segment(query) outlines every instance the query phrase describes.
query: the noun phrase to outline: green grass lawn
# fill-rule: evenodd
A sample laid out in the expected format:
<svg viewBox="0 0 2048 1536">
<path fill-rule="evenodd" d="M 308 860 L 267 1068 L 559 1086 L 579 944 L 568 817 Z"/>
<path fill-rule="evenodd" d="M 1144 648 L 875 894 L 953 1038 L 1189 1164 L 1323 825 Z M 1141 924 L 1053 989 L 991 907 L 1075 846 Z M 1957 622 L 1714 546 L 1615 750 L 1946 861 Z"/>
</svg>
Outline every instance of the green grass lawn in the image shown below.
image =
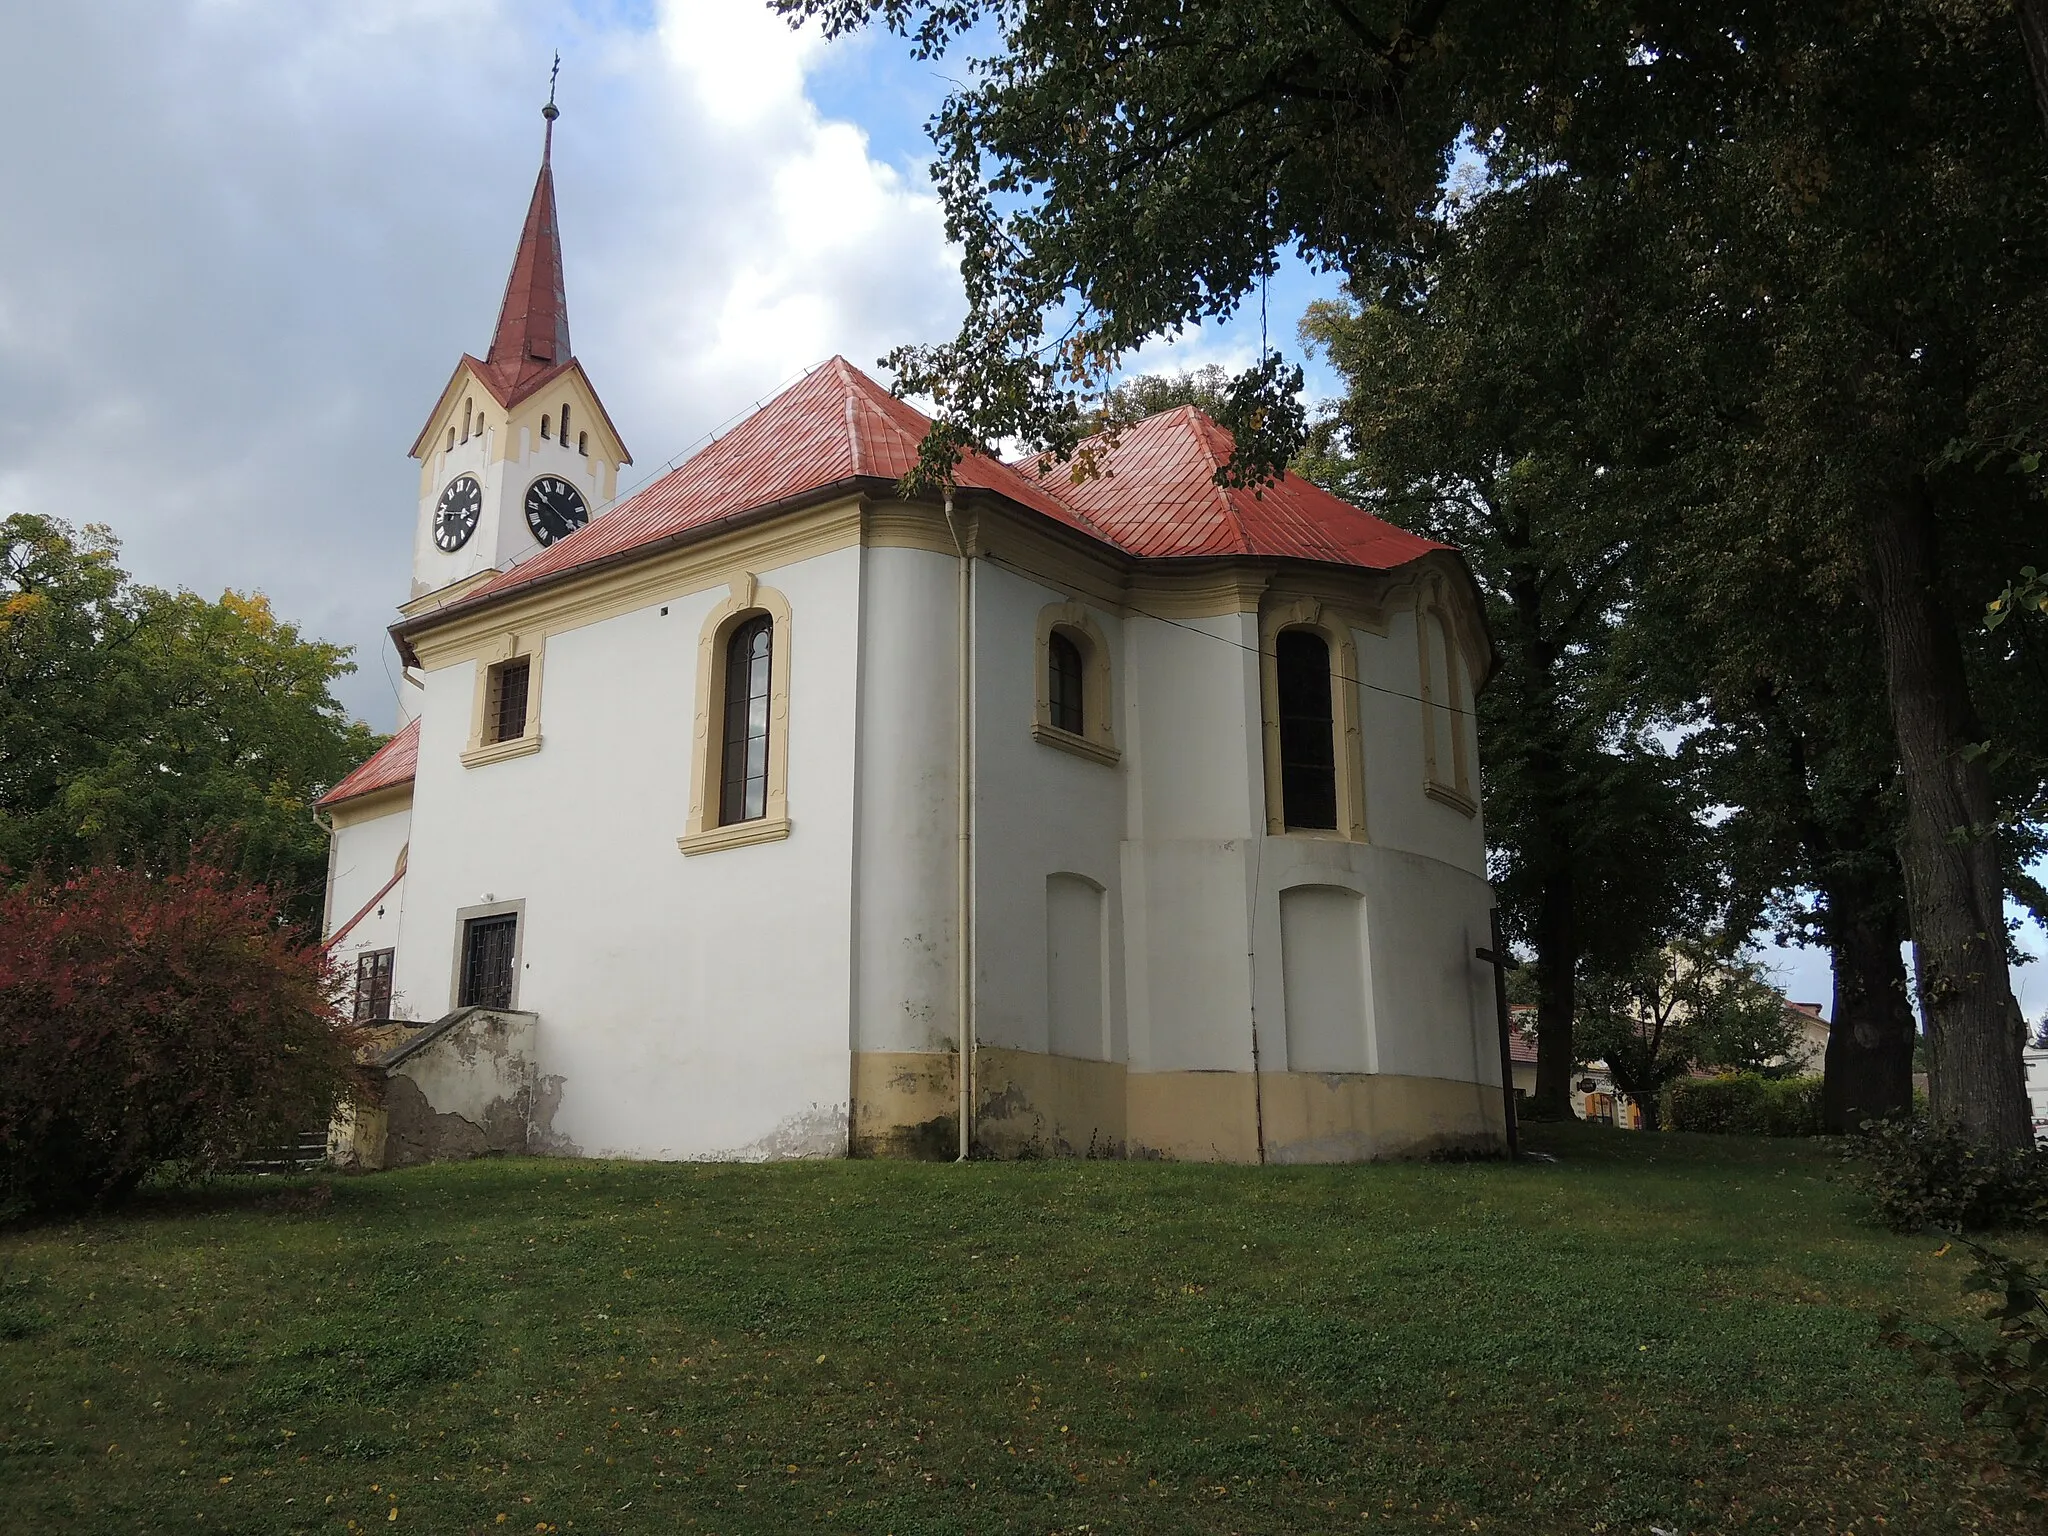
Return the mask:
<svg viewBox="0 0 2048 1536">
<path fill-rule="evenodd" d="M 1869 1226 L 1817 1145 L 1573 1130 L 1538 1132 L 1558 1163 L 1251 1169 L 1148 1163 L 658 1165 L 498 1160 L 323 1182 L 244 1181 L 197 1195 L 156 1195 L 122 1216 L 0 1234 L 0 1530 L 774 1532 L 1732 1531 L 2039 1531 L 2043 1510 L 1976 1472 L 1992 1442 L 1960 1427 L 1953 1393 L 1871 1342 L 1883 1309 L 1955 1317 L 1959 1260 Z"/>
</svg>

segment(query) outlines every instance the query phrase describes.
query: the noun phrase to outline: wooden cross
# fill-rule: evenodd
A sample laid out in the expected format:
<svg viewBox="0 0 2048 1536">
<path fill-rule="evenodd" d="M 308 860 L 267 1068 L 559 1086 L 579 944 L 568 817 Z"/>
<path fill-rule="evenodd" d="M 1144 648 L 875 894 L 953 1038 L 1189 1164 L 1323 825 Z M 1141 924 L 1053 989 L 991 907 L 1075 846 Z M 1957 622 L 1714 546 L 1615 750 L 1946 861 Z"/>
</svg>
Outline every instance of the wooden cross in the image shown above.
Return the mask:
<svg viewBox="0 0 2048 1536">
<path fill-rule="evenodd" d="M 1498 908 L 1490 911 L 1491 946 L 1474 949 L 1474 957 L 1491 965 L 1494 973 L 1506 1139 L 1511 1159 L 1519 1157 L 1518 1129 L 1510 1044 L 1510 1012 L 1506 989 L 1506 971 L 1520 968 L 1520 962 L 1508 951 L 1501 938 Z"/>
</svg>

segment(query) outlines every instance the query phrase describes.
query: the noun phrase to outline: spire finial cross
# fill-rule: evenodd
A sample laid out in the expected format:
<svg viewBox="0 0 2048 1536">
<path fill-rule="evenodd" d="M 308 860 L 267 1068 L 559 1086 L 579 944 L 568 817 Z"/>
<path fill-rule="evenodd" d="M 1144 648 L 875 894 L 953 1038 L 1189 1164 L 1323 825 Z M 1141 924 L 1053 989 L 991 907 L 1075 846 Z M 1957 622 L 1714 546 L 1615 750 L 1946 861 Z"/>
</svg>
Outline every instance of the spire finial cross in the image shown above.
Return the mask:
<svg viewBox="0 0 2048 1536">
<path fill-rule="evenodd" d="M 551 159 L 552 133 L 553 125 L 559 114 L 559 110 L 555 104 L 555 89 L 561 61 L 559 50 L 555 54 L 550 76 L 550 91 L 548 100 L 542 111 L 542 115 L 546 121 L 547 125 L 545 136 L 543 159 L 545 163 Z"/>
</svg>

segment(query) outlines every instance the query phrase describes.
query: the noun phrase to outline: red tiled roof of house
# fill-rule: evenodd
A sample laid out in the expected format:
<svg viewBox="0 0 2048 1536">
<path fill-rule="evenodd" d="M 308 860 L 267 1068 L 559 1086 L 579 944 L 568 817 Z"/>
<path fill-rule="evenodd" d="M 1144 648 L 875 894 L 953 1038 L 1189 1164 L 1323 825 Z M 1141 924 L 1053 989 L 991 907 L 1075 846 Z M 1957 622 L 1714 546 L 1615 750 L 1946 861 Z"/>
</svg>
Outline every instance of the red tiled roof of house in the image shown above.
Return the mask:
<svg viewBox="0 0 2048 1536">
<path fill-rule="evenodd" d="M 569 537 L 498 576 L 451 607 L 483 601 L 597 561 L 818 491 L 859 481 L 894 482 L 912 468 L 931 421 L 840 357 L 833 357 L 674 470 Z M 994 491 L 1099 542 L 1113 543 L 1088 519 L 1016 470 L 982 454 L 969 452 L 955 471 L 959 485 Z"/>
<path fill-rule="evenodd" d="M 1533 1065 L 1537 1063 L 1537 1050 L 1535 1033 L 1537 1009 L 1531 1004 L 1511 1004 L 1509 1038 L 1511 1062 L 1518 1064 Z"/>
<path fill-rule="evenodd" d="M 1074 484 L 1061 471 L 1057 493 L 1065 503 L 1088 516 L 1121 548 L 1143 558 L 1263 555 L 1389 570 L 1446 546 L 1399 529 L 1293 474 L 1258 490 L 1218 486 L 1214 477 L 1235 451 L 1232 436 L 1198 409 L 1185 405 L 1121 430 L 1113 447 L 1098 437 L 1100 473 Z"/>
<path fill-rule="evenodd" d="M 317 804 L 326 807 L 412 782 L 414 778 L 418 751 L 419 722 L 416 718 L 390 738 L 378 751 L 321 797 Z"/>
</svg>

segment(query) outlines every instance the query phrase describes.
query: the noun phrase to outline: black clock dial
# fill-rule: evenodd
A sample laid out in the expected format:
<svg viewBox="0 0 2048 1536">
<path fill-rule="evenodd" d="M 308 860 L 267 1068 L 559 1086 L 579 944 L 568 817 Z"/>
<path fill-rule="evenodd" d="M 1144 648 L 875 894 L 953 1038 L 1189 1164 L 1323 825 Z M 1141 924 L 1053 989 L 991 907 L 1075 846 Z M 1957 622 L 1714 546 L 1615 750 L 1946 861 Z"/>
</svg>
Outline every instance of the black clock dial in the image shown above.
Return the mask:
<svg viewBox="0 0 2048 1536">
<path fill-rule="evenodd" d="M 542 476 L 533 482 L 527 492 L 524 505 L 526 520 L 535 539 L 544 547 L 584 526 L 588 520 L 588 509 L 576 487 L 567 480 L 552 476 Z"/>
<path fill-rule="evenodd" d="M 452 552 L 462 547 L 474 532 L 481 513 L 483 497 L 481 485 L 474 476 L 465 474 L 451 480 L 439 499 L 433 521 L 433 537 L 438 548 L 445 552 Z"/>
</svg>

